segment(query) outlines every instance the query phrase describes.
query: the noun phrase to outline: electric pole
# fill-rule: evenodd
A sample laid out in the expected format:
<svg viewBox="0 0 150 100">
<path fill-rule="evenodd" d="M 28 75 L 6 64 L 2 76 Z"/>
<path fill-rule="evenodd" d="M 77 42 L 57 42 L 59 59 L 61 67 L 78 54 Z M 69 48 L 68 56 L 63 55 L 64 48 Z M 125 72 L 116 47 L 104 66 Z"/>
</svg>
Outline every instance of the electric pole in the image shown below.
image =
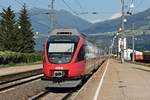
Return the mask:
<svg viewBox="0 0 150 100">
<path fill-rule="evenodd" d="M 124 39 L 123 34 L 125 30 L 124 24 L 125 16 L 124 7 L 125 9 L 124 0 L 121 0 L 122 10 L 121 23 L 121 33 L 122 31 L 121 38 L 121 44 L 122 42 L 121 47 L 121 63 L 124 63 Z"/>
<path fill-rule="evenodd" d="M 135 60 L 134 56 L 135 54 L 135 43 L 134 39 L 135 41 L 134 36 L 134 22 L 132 25 L 132 33 L 133 31 L 132 40 L 132 47 L 133 51 L 132 56 L 132 62 L 136 61 Z"/>
<path fill-rule="evenodd" d="M 50 21 L 50 28 L 52 32 L 55 28 L 55 16 L 54 5 L 54 1 L 56 0 L 51 0 L 50 11 L 50 18 L 51 16 Z"/>
<path fill-rule="evenodd" d="M 121 0 L 122 7 L 122 11 L 121 22 L 121 30 L 123 33 L 125 29 L 124 26 L 124 22 L 125 16 L 124 7 L 125 9 L 124 4 L 124 0 Z"/>
</svg>

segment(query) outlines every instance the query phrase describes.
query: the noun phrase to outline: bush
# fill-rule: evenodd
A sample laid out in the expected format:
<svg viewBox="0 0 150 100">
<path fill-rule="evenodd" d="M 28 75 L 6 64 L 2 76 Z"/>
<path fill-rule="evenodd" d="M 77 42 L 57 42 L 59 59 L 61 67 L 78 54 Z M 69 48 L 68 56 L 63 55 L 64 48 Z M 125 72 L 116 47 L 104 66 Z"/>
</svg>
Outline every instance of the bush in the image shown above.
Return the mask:
<svg viewBox="0 0 150 100">
<path fill-rule="evenodd" d="M 40 61 L 42 60 L 42 53 L 41 52 L 27 53 L 12 52 L 8 51 L 3 51 L 5 52 L 0 51 L 0 64 L 5 64 L 16 63 L 14 64 L 19 63 L 30 63 Z"/>
</svg>

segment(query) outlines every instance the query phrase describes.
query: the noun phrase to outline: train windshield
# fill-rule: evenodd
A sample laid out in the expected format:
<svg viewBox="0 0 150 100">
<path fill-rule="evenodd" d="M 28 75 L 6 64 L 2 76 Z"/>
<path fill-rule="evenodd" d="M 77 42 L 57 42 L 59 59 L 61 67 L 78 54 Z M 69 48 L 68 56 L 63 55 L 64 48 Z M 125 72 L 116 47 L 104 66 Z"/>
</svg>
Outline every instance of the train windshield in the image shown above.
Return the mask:
<svg viewBox="0 0 150 100">
<path fill-rule="evenodd" d="M 74 49 L 74 43 L 50 43 L 49 45 L 48 54 L 50 62 L 54 63 L 58 63 L 56 64 L 61 63 L 59 64 L 64 63 L 69 63 L 73 55 Z"/>
<path fill-rule="evenodd" d="M 64 38 L 60 37 L 55 37 L 54 39 L 52 36 L 48 44 L 48 49 L 47 49 L 49 60 L 51 63 L 60 64 L 62 64 L 69 63 L 71 60 L 75 51 L 77 45 L 77 41 L 76 41 L 71 37 L 62 37 Z"/>
<path fill-rule="evenodd" d="M 73 53 L 74 49 L 74 43 L 51 43 L 49 44 L 49 48 L 48 52 L 51 53 Z"/>
</svg>

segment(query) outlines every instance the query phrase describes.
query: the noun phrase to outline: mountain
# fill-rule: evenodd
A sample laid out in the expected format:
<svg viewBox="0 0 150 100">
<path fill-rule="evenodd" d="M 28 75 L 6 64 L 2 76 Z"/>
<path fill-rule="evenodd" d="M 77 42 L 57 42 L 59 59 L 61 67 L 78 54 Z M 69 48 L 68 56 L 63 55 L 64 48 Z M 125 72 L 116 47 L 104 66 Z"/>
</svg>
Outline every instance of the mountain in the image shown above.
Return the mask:
<svg viewBox="0 0 150 100">
<path fill-rule="evenodd" d="M 107 32 L 116 31 L 118 30 L 121 23 L 121 18 L 117 18 L 117 19 L 102 21 L 104 22 L 98 22 L 88 27 L 87 29 L 83 30 L 83 32 L 88 33 L 98 33 Z M 140 12 L 136 14 L 130 16 L 126 16 L 127 22 L 125 24 L 125 29 L 131 29 L 133 22 L 136 28 L 138 28 L 143 26 L 144 25 L 148 24 L 148 20 L 150 20 L 150 8 L 142 12 Z"/>
<path fill-rule="evenodd" d="M 77 28 L 79 30 L 83 30 L 87 28 L 89 26 L 93 24 L 85 20 L 80 18 L 81 17 L 76 16 L 65 10 L 55 10 L 55 14 L 56 20 L 55 18 L 56 24 L 56 28 Z M 27 12 L 29 12 L 29 16 L 34 30 L 36 33 L 36 31 L 40 33 L 44 33 L 48 34 L 46 33 L 50 32 L 50 15 L 48 14 L 52 13 L 47 9 L 44 9 L 35 8 L 31 9 Z"/>
<path fill-rule="evenodd" d="M 117 31 L 119 28 L 121 19 L 119 18 L 96 23 L 95 24 L 91 24 L 91 23 L 76 16 L 64 10 L 57 11 L 57 9 L 55 12 L 56 16 L 56 20 L 57 28 L 63 27 L 66 28 L 77 28 L 78 30 L 87 34 L 88 33 L 101 33 L 106 32 Z M 36 8 L 32 8 L 34 9 L 29 10 L 29 16 L 33 26 L 34 32 L 39 32 L 39 38 L 36 38 L 36 44 L 35 49 L 38 50 L 42 50 L 43 47 L 42 46 L 48 33 L 50 30 L 50 21 L 49 10 Z M 135 26 L 135 28 L 143 27 L 143 26 L 148 24 L 148 20 L 150 19 L 150 9 L 148 9 L 144 11 L 133 15 L 131 16 L 126 16 L 127 21 L 125 24 L 125 28 L 130 30 L 133 22 Z M 93 39 L 93 41 L 95 41 L 102 47 L 110 45 L 112 37 L 113 36 L 94 36 Z M 90 36 L 89 38 L 92 40 Z"/>
<path fill-rule="evenodd" d="M 33 9 L 28 10 L 30 20 L 32 24 L 33 30 L 35 32 L 39 32 L 39 36 L 36 37 L 40 37 L 35 39 L 36 43 L 35 48 L 37 50 L 42 50 L 43 47 L 42 46 L 50 31 L 50 12 L 51 14 L 50 10 L 46 9 L 33 8 Z M 80 31 L 86 29 L 87 27 L 92 25 L 93 24 L 85 20 L 80 18 L 81 17 L 76 16 L 65 10 L 55 10 L 55 14 L 56 20 L 55 18 L 56 24 L 56 28 L 75 28 L 79 30 Z M 16 14 L 18 18 L 19 14 L 20 13 Z"/>
</svg>

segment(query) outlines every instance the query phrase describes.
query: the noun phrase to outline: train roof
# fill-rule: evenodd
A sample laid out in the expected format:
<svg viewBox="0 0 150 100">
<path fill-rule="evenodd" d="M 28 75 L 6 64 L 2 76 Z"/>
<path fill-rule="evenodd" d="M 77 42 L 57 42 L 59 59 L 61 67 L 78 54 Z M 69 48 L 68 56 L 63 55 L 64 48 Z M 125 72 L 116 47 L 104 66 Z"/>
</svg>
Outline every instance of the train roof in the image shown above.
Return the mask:
<svg viewBox="0 0 150 100">
<path fill-rule="evenodd" d="M 49 33 L 51 34 L 48 35 L 52 36 L 50 35 L 74 35 L 81 36 L 81 34 L 76 30 L 78 29 L 67 29 L 63 28 L 61 29 L 56 29 Z"/>
<path fill-rule="evenodd" d="M 68 36 L 74 35 L 83 37 L 88 45 L 95 45 L 94 41 L 91 41 L 91 40 L 87 38 L 85 34 L 81 34 L 77 29 L 67 28 L 62 28 L 58 29 L 55 29 L 51 32 L 50 32 L 49 36 L 57 35 L 58 36 L 66 36 L 70 35 Z"/>
</svg>

